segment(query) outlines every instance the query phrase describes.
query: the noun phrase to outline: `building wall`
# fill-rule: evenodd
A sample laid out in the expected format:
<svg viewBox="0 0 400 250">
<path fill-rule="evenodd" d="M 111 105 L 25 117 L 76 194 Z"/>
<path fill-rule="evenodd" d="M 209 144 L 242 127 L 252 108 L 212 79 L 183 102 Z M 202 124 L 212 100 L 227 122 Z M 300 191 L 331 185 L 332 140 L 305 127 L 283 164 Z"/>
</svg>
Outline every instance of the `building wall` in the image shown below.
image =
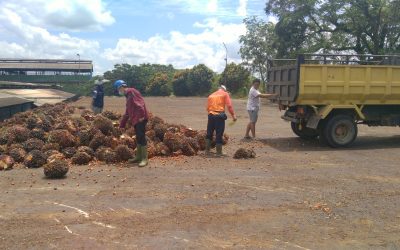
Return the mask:
<svg viewBox="0 0 400 250">
<path fill-rule="evenodd" d="M 33 83 L 56 83 L 54 84 L 63 83 L 74 83 L 85 82 L 90 80 L 92 76 L 91 74 L 83 75 L 1 75 L 0 73 L 0 81 L 26 82 Z"/>
</svg>

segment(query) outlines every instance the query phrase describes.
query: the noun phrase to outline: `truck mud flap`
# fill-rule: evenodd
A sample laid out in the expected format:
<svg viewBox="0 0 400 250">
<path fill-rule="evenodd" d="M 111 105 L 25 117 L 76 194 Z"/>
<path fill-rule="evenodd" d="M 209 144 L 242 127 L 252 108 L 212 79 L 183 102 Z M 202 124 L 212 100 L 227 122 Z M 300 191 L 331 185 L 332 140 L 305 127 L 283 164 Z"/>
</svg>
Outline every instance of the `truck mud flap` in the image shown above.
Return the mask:
<svg viewBox="0 0 400 250">
<path fill-rule="evenodd" d="M 311 116 L 310 117 L 307 122 L 306 127 L 314 129 L 317 129 L 319 122 L 321 119 L 322 118 L 318 115 L 315 115 L 315 114 Z"/>
</svg>

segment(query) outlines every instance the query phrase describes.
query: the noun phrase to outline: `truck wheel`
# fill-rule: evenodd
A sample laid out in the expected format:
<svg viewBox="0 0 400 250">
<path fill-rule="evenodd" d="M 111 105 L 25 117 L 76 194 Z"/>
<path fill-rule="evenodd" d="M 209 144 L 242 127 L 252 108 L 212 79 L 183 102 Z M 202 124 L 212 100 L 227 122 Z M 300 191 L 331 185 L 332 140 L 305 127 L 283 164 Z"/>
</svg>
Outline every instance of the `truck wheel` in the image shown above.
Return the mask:
<svg viewBox="0 0 400 250">
<path fill-rule="evenodd" d="M 310 140 L 315 138 L 319 135 L 318 134 L 317 130 L 316 130 L 309 128 L 306 127 L 305 124 L 301 124 L 301 130 L 300 127 L 300 123 L 291 122 L 291 126 L 292 130 L 295 134 L 301 138 L 306 140 Z"/>
<path fill-rule="evenodd" d="M 356 139 L 358 131 L 357 126 L 354 120 L 351 116 L 345 115 L 337 115 L 330 118 L 326 123 L 323 129 L 323 134 L 324 138 L 329 146 L 334 147 L 344 147 L 349 145 Z"/>
</svg>

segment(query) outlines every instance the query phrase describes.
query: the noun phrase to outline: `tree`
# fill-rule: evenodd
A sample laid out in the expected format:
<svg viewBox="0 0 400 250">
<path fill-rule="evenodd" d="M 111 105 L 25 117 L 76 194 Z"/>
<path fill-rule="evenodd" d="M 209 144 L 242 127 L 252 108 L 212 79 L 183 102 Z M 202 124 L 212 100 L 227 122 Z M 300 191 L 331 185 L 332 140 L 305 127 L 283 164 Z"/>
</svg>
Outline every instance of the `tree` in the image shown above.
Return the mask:
<svg viewBox="0 0 400 250">
<path fill-rule="evenodd" d="M 113 89 L 113 88 L 112 84 L 117 80 L 121 79 L 128 83 L 129 84 L 135 81 L 135 78 L 132 69 L 133 66 L 128 64 L 116 64 L 115 66 L 114 64 L 114 68 L 112 71 L 108 71 L 104 73 L 104 78 L 110 80 L 111 84 L 105 84 L 105 95 L 112 95 L 116 94 Z"/>
<path fill-rule="evenodd" d="M 223 72 L 222 71 L 221 77 L 219 80 L 220 84 L 225 84 L 225 78 L 226 80 L 226 86 L 229 90 L 230 91 L 234 93 L 237 93 L 243 89 L 249 82 L 250 72 L 245 68 L 241 65 L 236 64 L 234 63 L 230 63 L 230 65 L 229 63 Z"/>
<path fill-rule="evenodd" d="M 105 78 L 110 80 L 113 82 L 119 79 L 124 80 L 129 86 L 134 87 L 140 91 L 145 94 L 146 86 L 156 73 L 165 73 L 171 80 L 176 70 L 175 70 L 172 65 L 147 64 L 136 65 L 122 64 L 116 64 L 113 70 L 105 72 L 104 75 Z M 110 92 L 105 92 L 108 94 Z"/>
<path fill-rule="evenodd" d="M 158 72 L 152 77 L 146 86 L 145 92 L 147 95 L 156 96 L 169 96 L 171 92 L 170 85 L 170 81 L 168 75 L 165 73 Z"/>
<path fill-rule="evenodd" d="M 189 76 L 190 71 L 191 70 L 188 69 L 184 70 L 176 72 L 173 78 L 172 84 L 173 88 L 173 91 L 176 96 L 191 96 L 192 94 L 189 88 L 188 83 L 190 77 Z"/>
<path fill-rule="evenodd" d="M 214 75 L 213 71 L 203 64 L 201 64 L 194 66 L 190 71 L 189 76 L 188 87 L 192 95 L 203 95 L 208 94 L 212 86 L 212 80 Z"/>
<path fill-rule="evenodd" d="M 251 69 L 252 72 L 258 74 L 263 82 L 265 82 L 266 75 L 268 63 L 267 63 L 269 59 L 275 57 L 276 53 L 276 36 L 274 32 L 276 26 L 271 22 L 266 22 L 254 16 L 244 19 L 243 23 L 244 22 L 246 26 L 246 34 L 241 36 L 240 37 L 239 41 L 241 45 L 240 50 L 240 54 L 245 66 Z"/>
<path fill-rule="evenodd" d="M 355 52 L 359 54 L 388 54 L 400 52 L 400 15 L 397 13 L 400 8 L 400 1 L 396 0 L 339 0 L 335 1 L 321 0 L 267 0 L 265 11 L 267 15 L 275 15 L 278 19 L 275 29 L 278 39 L 278 56 L 283 57 L 293 56 L 293 54 L 301 52 L 338 52 L 342 51 L 349 52 Z"/>
<path fill-rule="evenodd" d="M 203 64 L 195 65 L 192 69 L 187 69 L 176 73 L 172 82 L 174 94 L 178 96 L 192 96 L 203 95 L 208 94 L 212 86 L 212 82 L 214 75 L 213 71 Z"/>
</svg>

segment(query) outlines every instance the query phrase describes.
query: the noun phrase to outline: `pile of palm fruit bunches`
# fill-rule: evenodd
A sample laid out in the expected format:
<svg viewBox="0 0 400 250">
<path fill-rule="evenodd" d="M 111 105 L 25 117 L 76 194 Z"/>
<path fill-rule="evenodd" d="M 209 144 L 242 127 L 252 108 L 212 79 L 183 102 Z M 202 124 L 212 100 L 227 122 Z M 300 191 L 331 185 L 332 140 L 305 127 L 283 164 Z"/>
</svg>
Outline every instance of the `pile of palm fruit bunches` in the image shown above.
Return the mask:
<svg viewBox="0 0 400 250">
<path fill-rule="evenodd" d="M 53 105 L 45 105 L 29 111 L 16 114 L 11 118 L 0 123 L 0 170 L 11 169 L 15 167 L 37 168 L 44 167 L 44 173 L 49 177 L 61 177 L 67 172 L 70 165 L 84 165 L 94 161 L 99 161 L 107 164 L 124 162 L 131 158 L 135 155 L 136 144 L 134 127 L 130 127 L 122 131 L 118 128 L 121 114 L 110 111 L 106 111 L 96 116 L 89 110 L 82 108 L 78 109 L 65 103 L 60 103 Z M 157 156 L 163 157 L 184 155 L 192 156 L 205 149 L 205 131 L 197 131 L 182 125 L 169 124 L 157 116 L 151 115 L 145 131 L 148 141 L 148 154 L 149 158 Z M 224 145 L 228 140 L 228 136 L 224 134 Z"/>
</svg>

